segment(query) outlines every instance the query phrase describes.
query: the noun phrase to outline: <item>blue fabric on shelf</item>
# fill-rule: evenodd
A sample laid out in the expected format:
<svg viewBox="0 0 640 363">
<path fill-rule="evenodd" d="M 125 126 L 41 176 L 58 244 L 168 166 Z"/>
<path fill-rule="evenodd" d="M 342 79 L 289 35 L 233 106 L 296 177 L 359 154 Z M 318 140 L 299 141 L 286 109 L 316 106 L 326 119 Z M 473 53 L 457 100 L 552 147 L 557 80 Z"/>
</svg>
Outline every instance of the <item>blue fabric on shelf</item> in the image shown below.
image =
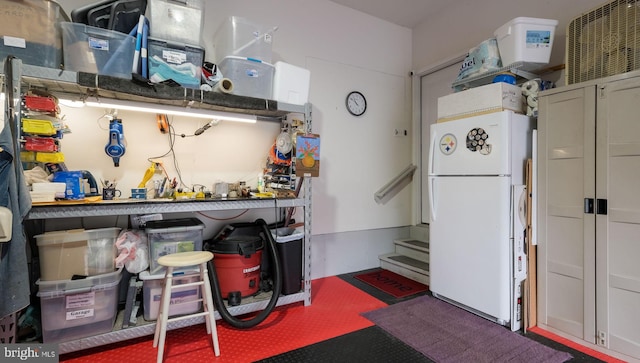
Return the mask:
<svg viewBox="0 0 640 363">
<path fill-rule="evenodd" d="M 200 79 L 197 75 L 197 67 L 199 66 L 191 63 L 185 63 L 178 65 L 170 65 L 157 56 L 155 56 L 148 58 L 149 64 L 149 77 L 152 82 L 159 83 L 168 79 L 172 79 L 184 87 L 199 87 L 200 83 Z"/>
<path fill-rule="evenodd" d="M 13 213 L 12 238 L 9 242 L 0 243 L 0 318 L 16 312 L 28 306 L 30 302 L 30 287 L 26 248 L 26 238 L 22 222 L 31 207 L 31 199 L 23 175 L 22 166 L 18 157 L 14 156 L 14 141 L 11 134 L 9 122 L 4 122 L 4 126 L 0 134 L 0 187 L 0 205 L 9 208 Z M 19 173 L 15 169 L 14 163 L 18 163 Z"/>
</svg>

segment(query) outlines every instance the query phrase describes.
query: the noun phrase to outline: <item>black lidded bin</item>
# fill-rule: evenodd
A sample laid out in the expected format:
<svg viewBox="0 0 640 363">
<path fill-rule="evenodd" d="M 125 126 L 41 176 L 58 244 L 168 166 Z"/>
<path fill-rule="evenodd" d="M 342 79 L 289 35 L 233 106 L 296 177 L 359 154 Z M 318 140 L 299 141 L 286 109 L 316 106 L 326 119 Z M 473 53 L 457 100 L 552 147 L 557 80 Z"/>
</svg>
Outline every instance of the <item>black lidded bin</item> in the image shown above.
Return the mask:
<svg viewBox="0 0 640 363">
<path fill-rule="evenodd" d="M 288 295 L 297 293 L 302 290 L 302 250 L 304 233 L 290 228 L 278 228 L 274 237 L 276 242 L 276 246 L 278 253 L 282 271 L 282 295 Z M 271 230 L 272 236 L 275 230 Z"/>
</svg>

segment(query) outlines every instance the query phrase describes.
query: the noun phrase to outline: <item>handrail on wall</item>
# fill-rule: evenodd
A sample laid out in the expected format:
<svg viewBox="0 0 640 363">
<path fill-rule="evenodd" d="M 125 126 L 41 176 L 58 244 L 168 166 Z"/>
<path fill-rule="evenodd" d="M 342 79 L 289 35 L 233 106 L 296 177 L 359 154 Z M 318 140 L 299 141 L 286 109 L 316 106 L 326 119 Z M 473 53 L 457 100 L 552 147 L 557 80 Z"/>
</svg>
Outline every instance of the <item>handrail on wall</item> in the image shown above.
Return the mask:
<svg viewBox="0 0 640 363">
<path fill-rule="evenodd" d="M 385 202 L 393 196 L 408 184 L 417 168 L 415 165 L 411 164 L 397 175 L 396 177 L 386 184 L 379 190 L 374 194 L 375 201 L 379 204 Z M 390 194 L 394 191 L 393 195 Z"/>
</svg>

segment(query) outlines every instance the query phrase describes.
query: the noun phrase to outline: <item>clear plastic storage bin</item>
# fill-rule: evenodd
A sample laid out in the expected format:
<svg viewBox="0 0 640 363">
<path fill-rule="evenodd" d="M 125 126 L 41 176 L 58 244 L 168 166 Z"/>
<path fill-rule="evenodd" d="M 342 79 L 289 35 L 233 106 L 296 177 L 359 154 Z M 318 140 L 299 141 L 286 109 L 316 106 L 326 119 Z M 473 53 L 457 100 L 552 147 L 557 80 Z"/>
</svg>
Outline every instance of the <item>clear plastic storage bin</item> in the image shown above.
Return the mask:
<svg viewBox="0 0 640 363">
<path fill-rule="evenodd" d="M 202 303 L 200 299 L 200 286 L 176 287 L 180 285 L 199 281 L 199 272 L 196 273 L 187 273 L 183 275 L 176 275 L 173 279 L 173 285 L 169 309 L 169 316 L 182 315 L 198 312 L 202 308 Z M 143 281 L 143 316 L 145 320 L 150 321 L 156 320 L 158 315 L 161 299 L 164 275 L 150 275 L 148 271 L 144 271 L 139 274 L 139 278 Z"/>
<path fill-rule="evenodd" d="M 14 1 L 0 0 L 0 11 L 0 59 L 4 60 L 8 55 L 12 55 L 22 60 L 22 63 L 50 68 L 59 68 L 62 64 L 62 41 L 57 23 L 67 20 L 63 9 L 55 1 L 29 0 Z"/>
<path fill-rule="evenodd" d="M 115 268 L 115 256 L 116 250 L 115 243 L 121 228 L 110 228 L 87 230 L 73 230 L 49 232 L 35 236 L 40 256 L 40 272 L 42 281 L 61 280 L 71 279 L 74 275 L 81 276 L 93 276 L 113 272 Z"/>
<path fill-rule="evenodd" d="M 276 29 L 275 27 L 270 28 L 265 26 L 260 25 L 242 17 L 232 16 L 227 19 L 214 34 L 215 57 L 219 63 L 226 57 L 233 56 L 237 57 L 252 58 L 268 63 L 272 62 L 272 51 L 273 35 Z"/>
<path fill-rule="evenodd" d="M 149 263 L 150 265 L 149 274 L 153 275 L 164 274 L 165 268 L 157 263 L 158 258 L 165 255 L 174 253 L 192 251 L 201 251 L 203 243 L 203 234 L 204 224 L 196 218 L 181 219 L 153 221 L 146 222 L 145 230 L 147 234 L 149 245 Z M 182 268 L 177 268 L 173 271 L 180 271 L 193 270 L 193 266 Z"/>
<path fill-rule="evenodd" d="M 224 77 L 229 78 L 233 83 L 233 94 L 244 96 L 267 99 L 272 99 L 272 88 L 275 69 L 271 64 L 241 57 L 225 57 L 219 65 L 219 69 Z"/>
<path fill-rule="evenodd" d="M 120 32 L 88 26 L 84 24 L 64 22 L 60 24 L 62 31 L 65 69 L 72 71 L 91 73 L 129 79 L 131 78 L 136 38 Z"/>
<path fill-rule="evenodd" d="M 58 343 L 96 335 L 112 331 L 116 316 L 118 304 L 118 286 L 121 276 L 121 270 L 114 272 L 78 280 L 69 280 L 45 282 L 39 280 L 35 283 L 40 287 L 37 295 L 40 299 L 42 322 L 43 343 Z"/>
<path fill-rule="evenodd" d="M 157 38 L 175 42 L 193 45 L 200 45 L 200 36 L 203 24 L 204 5 L 204 1 L 200 0 L 150 0 L 148 5 L 150 24 L 149 31 L 151 36 Z"/>
<path fill-rule="evenodd" d="M 187 45 L 156 39 L 148 39 L 148 55 L 149 77 L 152 82 L 159 83 L 168 79 L 172 79 L 184 87 L 189 88 L 199 88 L 201 83 L 201 75 L 204 58 L 204 49 L 200 47 Z"/>
</svg>

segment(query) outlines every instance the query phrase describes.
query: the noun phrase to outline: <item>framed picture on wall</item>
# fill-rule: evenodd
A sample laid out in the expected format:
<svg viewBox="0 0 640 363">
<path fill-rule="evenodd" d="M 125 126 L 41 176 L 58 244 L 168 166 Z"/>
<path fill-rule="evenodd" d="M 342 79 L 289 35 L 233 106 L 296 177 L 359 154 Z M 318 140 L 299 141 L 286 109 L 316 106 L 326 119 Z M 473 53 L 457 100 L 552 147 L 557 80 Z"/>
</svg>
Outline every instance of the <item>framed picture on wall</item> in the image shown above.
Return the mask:
<svg viewBox="0 0 640 363">
<path fill-rule="evenodd" d="M 320 136 L 317 134 L 301 134 L 296 136 L 296 176 L 302 176 L 309 175 L 313 177 L 319 176 L 320 160 Z"/>
</svg>

